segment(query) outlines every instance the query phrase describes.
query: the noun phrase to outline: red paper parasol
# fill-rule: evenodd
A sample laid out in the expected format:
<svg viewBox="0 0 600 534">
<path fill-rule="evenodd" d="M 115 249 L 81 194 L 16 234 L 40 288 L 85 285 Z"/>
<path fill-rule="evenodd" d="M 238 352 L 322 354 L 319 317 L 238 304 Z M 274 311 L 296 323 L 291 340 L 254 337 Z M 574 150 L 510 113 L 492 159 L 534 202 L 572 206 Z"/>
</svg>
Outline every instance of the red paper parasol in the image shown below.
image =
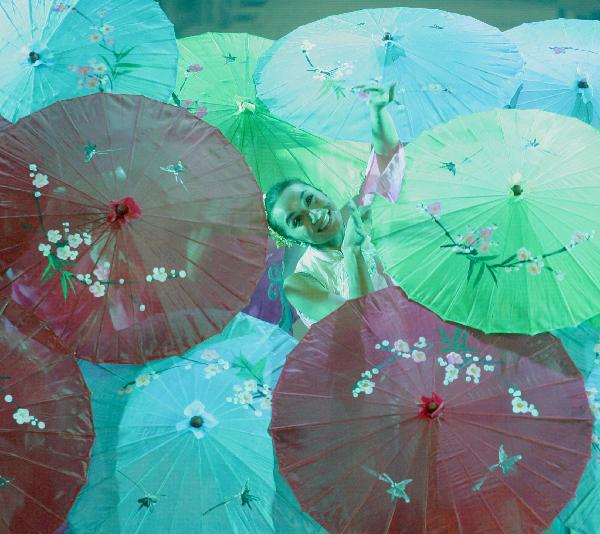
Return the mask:
<svg viewBox="0 0 600 534">
<path fill-rule="evenodd" d="M 90 452 L 94 437 L 89 393 L 75 359 L 68 355 L 51 331 L 32 315 L 15 304 L 5 301 L 0 307 L 0 533 L 51 533 L 63 523 L 79 491 L 85 484 Z"/>
<path fill-rule="evenodd" d="M 331 532 L 476 533 L 506 532 L 537 533 L 547 526 L 573 495 L 590 454 L 591 420 L 582 378 L 557 339 L 547 333 L 536 336 L 489 336 L 442 321 L 430 311 L 408 300 L 398 288 L 391 288 L 351 301 L 313 327 L 297 348 L 289 355 L 275 393 L 272 430 L 280 466 L 305 510 Z"/>
<path fill-rule="evenodd" d="M 0 132 L 1 132 L 10 126 L 12 123 L 4 118 L 5 117 L 0 116 Z"/>
<path fill-rule="evenodd" d="M 261 192 L 242 157 L 217 130 L 181 109 L 137 96 L 100 94 L 57 103 L 23 119 L 5 135 L 0 151 L 0 222 L 2 253 L 0 260 L 0 291 L 27 307 L 50 324 L 63 343 L 80 357 L 94 361 L 136 363 L 180 353 L 219 332 L 247 302 L 264 268 L 267 238 Z"/>
</svg>

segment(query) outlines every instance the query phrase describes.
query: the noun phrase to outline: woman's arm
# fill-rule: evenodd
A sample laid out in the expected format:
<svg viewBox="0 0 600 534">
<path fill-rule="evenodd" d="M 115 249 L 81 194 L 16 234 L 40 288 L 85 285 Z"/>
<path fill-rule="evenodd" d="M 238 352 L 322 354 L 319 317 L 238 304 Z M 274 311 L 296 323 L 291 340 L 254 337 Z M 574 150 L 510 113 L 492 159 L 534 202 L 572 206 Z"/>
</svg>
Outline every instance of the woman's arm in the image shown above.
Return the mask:
<svg viewBox="0 0 600 534">
<path fill-rule="evenodd" d="M 370 112 L 370 116 L 372 132 L 373 148 L 376 154 L 385 158 L 391 159 L 396 151 L 400 142 L 398 134 L 392 118 L 386 106 L 395 99 L 395 83 L 386 91 L 379 89 L 373 89 L 369 91 L 369 99 L 368 104 Z"/>
</svg>

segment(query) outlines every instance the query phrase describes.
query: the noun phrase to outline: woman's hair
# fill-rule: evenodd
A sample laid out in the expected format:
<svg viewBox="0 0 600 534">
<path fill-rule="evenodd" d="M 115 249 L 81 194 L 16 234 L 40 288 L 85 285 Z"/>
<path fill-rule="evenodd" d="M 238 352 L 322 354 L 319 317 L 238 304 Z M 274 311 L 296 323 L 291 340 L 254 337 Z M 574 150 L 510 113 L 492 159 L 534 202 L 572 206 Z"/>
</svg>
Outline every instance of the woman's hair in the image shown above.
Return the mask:
<svg viewBox="0 0 600 534">
<path fill-rule="evenodd" d="M 285 230 L 276 223 L 273 218 L 272 213 L 275 204 L 285 189 L 291 185 L 298 184 L 308 185 L 307 183 L 297 178 L 293 178 L 280 182 L 279 182 L 272 186 L 266 194 L 264 199 L 265 211 L 268 224 L 272 230 L 281 236 L 288 239 L 289 238 Z"/>
</svg>

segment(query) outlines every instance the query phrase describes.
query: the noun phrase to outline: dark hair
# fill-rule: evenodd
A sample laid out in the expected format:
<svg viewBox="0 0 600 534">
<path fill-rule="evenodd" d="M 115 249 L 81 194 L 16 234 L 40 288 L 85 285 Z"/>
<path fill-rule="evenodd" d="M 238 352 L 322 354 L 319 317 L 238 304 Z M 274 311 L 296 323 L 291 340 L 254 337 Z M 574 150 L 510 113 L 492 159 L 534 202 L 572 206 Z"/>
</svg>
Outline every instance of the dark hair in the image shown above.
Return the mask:
<svg viewBox="0 0 600 534">
<path fill-rule="evenodd" d="M 297 178 L 293 178 L 280 182 L 279 182 L 272 186 L 266 194 L 264 200 L 265 209 L 267 221 L 270 227 L 277 233 L 284 237 L 288 237 L 286 231 L 275 222 L 272 216 L 272 212 L 275 204 L 285 189 L 292 185 L 298 184 L 309 185 L 305 182 Z"/>
</svg>

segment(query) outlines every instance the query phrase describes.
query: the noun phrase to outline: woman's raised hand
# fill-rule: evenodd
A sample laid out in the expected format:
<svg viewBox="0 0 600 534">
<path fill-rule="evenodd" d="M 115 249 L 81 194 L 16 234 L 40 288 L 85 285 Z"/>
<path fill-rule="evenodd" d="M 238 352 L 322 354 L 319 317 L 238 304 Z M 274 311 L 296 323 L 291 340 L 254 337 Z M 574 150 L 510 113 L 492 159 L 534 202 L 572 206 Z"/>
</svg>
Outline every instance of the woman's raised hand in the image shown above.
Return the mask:
<svg viewBox="0 0 600 534">
<path fill-rule="evenodd" d="M 363 214 L 356 206 L 354 202 L 350 201 L 348 205 L 350 209 L 350 216 L 346 224 L 343 241 L 341 246 L 342 252 L 359 252 L 361 247 L 367 236 L 367 231 L 364 224 L 363 217 L 369 215 L 366 210 Z"/>
<path fill-rule="evenodd" d="M 395 100 L 396 90 L 396 83 L 394 82 L 387 88 L 382 87 L 375 85 L 371 85 L 359 86 L 361 92 L 369 94 L 367 104 L 372 111 L 379 111 Z"/>
</svg>

